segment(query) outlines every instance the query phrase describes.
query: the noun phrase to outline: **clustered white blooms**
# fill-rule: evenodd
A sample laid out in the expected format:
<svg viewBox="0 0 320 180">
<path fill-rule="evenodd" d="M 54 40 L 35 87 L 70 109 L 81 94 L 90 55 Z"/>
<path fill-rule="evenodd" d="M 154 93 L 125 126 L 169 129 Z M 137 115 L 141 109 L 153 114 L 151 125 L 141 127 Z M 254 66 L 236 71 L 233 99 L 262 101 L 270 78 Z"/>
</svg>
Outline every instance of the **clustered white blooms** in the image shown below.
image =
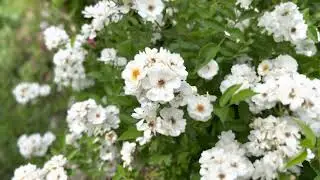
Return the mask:
<svg viewBox="0 0 320 180">
<path fill-rule="evenodd" d="M 101 31 L 107 25 L 112 22 L 117 22 L 122 19 L 122 16 L 128 12 L 129 8 L 125 6 L 121 6 L 112 1 L 107 0 L 103 0 L 92 6 L 87 6 L 82 12 L 85 18 L 93 19 L 90 24 L 84 24 L 81 28 L 81 32 L 75 36 L 75 40 L 72 45 L 68 36 L 63 29 L 55 27 L 51 27 L 47 28 L 44 32 L 45 39 L 47 48 L 50 50 L 59 46 L 60 48 L 54 56 L 54 60 L 55 68 L 54 70 L 55 74 L 54 82 L 61 86 L 71 86 L 75 90 L 81 90 L 91 86 L 94 84 L 94 81 L 86 77 L 85 70 L 83 63 L 86 59 L 87 51 L 82 47 L 87 41 L 96 37 L 97 32 Z M 118 57 L 116 62 L 118 66 L 122 66 L 126 63 L 126 59 Z"/>
<path fill-rule="evenodd" d="M 43 31 L 44 36 L 45 44 L 48 49 L 51 50 L 55 48 L 57 48 L 62 45 L 68 44 L 70 40 L 68 35 L 65 31 L 65 30 L 59 27 L 53 26 L 46 28 L 44 32 Z"/>
<path fill-rule="evenodd" d="M 259 113 L 264 110 L 274 108 L 278 103 L 288 107 L 289 112 L 292 116 L 281 117 L 277 118 L 272 116 L 265 118 L 256 118 L 251 125 L 253 129 L 248 137 L 249 142 L 245 144 L 247 151 L 247 155 L 259 158 L 253 164 L 255 168 L 252 177 L 254 179 L 273 179 L 277 177 L 279 172 L 286 172 L 285 164 L 288 160 L 296 155 L 304 149 L 300 145 L 301 133 L 299 128 L 292 119 L 296 117 L 304 121 L 319 135 L 320 130 L 319 101 L 320 94 L 319 87 L 319 79 L 310 79 L 304 75 L 298 73 L 298 64 L 296 60 L 288 55 L 281 55 L 273 59 L 264 60 L 257 66 L 257 74 L 253 67 L 247 62 L 234 65 L 231 70 L 231 74 L 226 76 L 225 80 L 221 84 L 220 89 L 222 93 L 229 87 L 236 84 L 242 84 L 241 89 L 249 88 L 258 94 L 247 100 L 250 110 L 254 113 Z M 314 154 L 307 148 L 308 155 L 307 160 L 313 159 Z M 298 166 L 288 169 L 295 173 L 299 172 Z"/>
<path fill-rule="evenodd" d="M 68 178 L 67 173 L 64 167 L 67 163 L 67 159 L 62 155 L 57 155 L 52 157 L 49 161 L 47 161 L 42 169 L 36 167 L 38 166 L 31 164 L 23 165 L 16 169 L 12 178 L 12 180 L 23 180 L 21 179 L 28 180 L 67 180 Z"/>
<path fill-rule="evenodd" d="M 114 176 L 116 171 L 116 168 L 118 163 L 119 155 L 119 151 L 115 144 L 118 137 L 116 133 L 112 130 L 104 134 L 106 135 L 103 137 L 105 138 L 100 138 L 95 140 L 95 144 L 96 143 L 100 145 L 100 152 L 99 156 L 100 160 L 99 164 L 103 165 L 103 170 L 107 172 L 107 176 L 110 177 Z"/>
<path fill-rule="evenodd" d="M 104 134 L 112 129 L 118 129 L 120 121 L 119 116 L 119 110 L 116 106 L 112 105 L 105 107 L 98 105 L 93 99 L 89 99 L 81 102 L 74 103 L 68 111 L 67 117 L 67 121 L 70 133 L 81 136 L 85 133 L 90 136 L 94 135 L 95 136 Z"/>
<path fill-rule="evenodd" d="M 231 70 L 231 74 L 227 75 L 223 81 L 222 81 L 220 86 L 220 90 L 222 93 L 224 92 L 230 87 L 236 84 L 242 84 L 240 88 L 238 89 L 241 90 L 246 89 L 254 87 L 254 86 L 260 79 L 257 75 L 253 67 L 247 64 L 236 64 L 232 66 Z"/>
<path fill-rule="evenodd" d="M 99 146 L 99 150 L 100 150 L 99 154 L 99 158 L 100 158 L 98 162 L 96 162 L 106 173 L 108 177 L 111 177 L 115 175 L 116 169 L 118 163 L 119 151 L 115 144 L 117 140 L 118 137 L 115 131 L 111 130 L 112 131 L 109 131 L 104 134 L 104 138 L 98 137 L 94 140 L 94 143 Z M 66 135 L 66 144 L 74 146 L 76 148 L 80 148 L 78 142 L 76 141 L 82 137 L 82 135 L 80 134 L 71 133 Z"/>
<path fill-rule="evenodd" d="M 20 136 L 17 142 L 17 146 L 18 144 L 20 154 L 25 158 L 31 158 L 32 156 L 36 156 L 40 157 L 45 155 L 47 151 L 49 146 L 54 142 L 56 138 L 54 134 L 51 132 L 47 132 L 42 136 L 38 133 L 33 134 L 29 135 L 23 134 L 25 135 Z"/>
<path fill-rule="evenodd" d="M 81 90 L 92 85 L 94 82 L 86 77 L 85 70 L 83 63 L 84 62 L 87 51 L 82 48 L 78 48 L 72 47 L 69 46 L 64 49 L 60 49 L 54 56 L 53 61 L 55 65 L 54 72 L 55 73 L 54 82 L 62 86 L 72 86 L 73 89 L 77 90 Z"/>
<path fill-rule="evenodd" d="M 165 6 L 165 5 L 162 0 L 133 0 L 132 2 L 133 4 L 132 9 L 135 9 L 141 17 L 147 21 L 155 22 L 156 20 L 157 22 L 161 21 L 163 16 L 162 11 L 164 10 Z"/>
<path fill-rule="evenodd" d="M 117 153 L 116 150 L 115 145 L 114 145 L 118 137 L 115 131 L 112 130 L 106 133 L 104 139 L 100 140 L 102 141 L 102 148 L 100 150 L 100 159 L 104 161 L 111 161 L 115 160 L 116 154 Z"/>
<path fill-rule="evenodd" d="M 186 80 L 188 73 L 184 65 L 184 61 L 179 54 L 172 53 L 164 48 L 160 48 L 160 50 L 153 48 L 155 49 L 146 48 L 144 52 L 140 52 L 139 54 L 135 55 L 134 60 L 129 62 L 122 73 L 122 77 L 125 81 L 125 94 L 130 95 L 135 95 L 140 102 L 148 100 L 155 102 L 168 102 L 174 99 L 174 92 L 178 92 L 181 86 L 182 82 Z"/>
<path fill-rule="evenodd" d="M 30 164 L 23 165 L 16 169 L 15 168 L 14 175 L 12 178 L 12 180 L 19 180 L 23 179 L 30 180 L 35 180 L 42 179 L 40 178 L 42 174 L 41 169 L 37 168 L 36 165 Z"/>
<path fill-rule="evenodd" d="M 136 143 L 131 143 L 127 141 L 122 144 L 122 148 L 120 152 L 121 156 L 121 158 L 123 161 L 123 167 L 128 167 L 130 171 L 132 169 L 131 165 L 133 160 L 133 154 L 136 148 Z"/>
<path fill-rule="evenodd" d="M 303 18 L 303 14 L 299 12 L 299 7 L 295 4 L 291 2 L 285 2 L 287 3 L 282 3 L 276 6 L 274 10 L 270 12 L 265 12 L 263 16 L 259 19 L 258 26 L 264 27 L 268 34 L 273 34 L 274 40 L 277 42 L 285 41 L 289 41 L 296 46 L 297 53 L 302 54 L 309 56 L 313 56 L 317 50 L 313 41 L 308 39 L 307 34 L 308 26 Z"/>
<path fill-rule="evenodd" d="M 19 84 L 13 89 L 13 93 L 17 102 L 21 104 L 25 104 L 35 99 L 40 96 L 47 96 L 49 95 L 51 90 L 50 86 L 46 84 L 42 85 L 38 84 L 40 83 L 30 82 L 23 82 Z"/>
<path fill-rule="evenodd" d="M 67 120 L 68 125 L 70 133 L 66 135 L 66 144 L 70 144 L 75 147 L 79 147 L 77 141 L 79 139 L 85 134 L 89 136 L 93 136 L 97 137 L 95 143 L 100 146 L 100 152 L 99 156 L 101 161 L 100 164 L 107 164 L 104 170 L 107 171 L 109 176 L 113 176 L 115 172 L 117 163 L 118 151 L 115 145 L 117 138 L 117 134 L 111 129 L 118 129 L 120 121 L 119 116 L 119 110 L 116 106 L 112 105 L 105 107 L 98 105 L 93 99 L 89 99 L 81 102 L 74 103 L 68 111 Z M 104 138 L 98 138 L 103 135 L 104 135 Z"/>
<path fill-rule="evenodd" d="M 138 130 L 144 132 L 143 136 L 136 139 L 142 145 L 150 141 L 152 137 L 158 133 L 168 136 L 178 136 L 185 131 L 186 121 L 183 117 L 185 113 L 178 107 L 188 105 L 188 112 L 190 116 L 196 120 L 203 121 L 210 120 L 213 109 L 211 102 L 215 101 L 215 96 L 208 95 L 201 95 L 197 94 L 196 89 L 188 84 L 186 80 L 188 73 L 184 65 L 184 61 L 179 54 L 172 53 L 163 48 L 155 49 L 146 48 L 144 52 L 141 52 L 135 56 L 133 61 L 129 61 L 122 73 L 122 77 L 125 81 L 125 94 L 136 96 L 142 107 L 136 109 L 132 116 L 140 121 L 136 125 Z M 171 107 L 160 107 L 168 102 Z"/>
<path fill-rule="evenodd" d="M 243 84 L 242 86 L 246 88 L 250 88 L 257 93 L 248 102 L 252 113 L 260 113 L 261 111 L 273 108 L 278 103 L 288 106 L 290 111 L 297 117 L 304 121 L 318 134 L 320 133 L 320 105 L 319 101 L 320 97 L 320 79 L 310 79 L 306 76 L 297 72 L 298 68 L 298 64 L 295 59 L 288 55 L 281 55 L 273 59 L 265 60 L 260 63 L 257 68 L 258 77 L 251 67 L 251 78 L 256 80 L 251 81 L 238 75 L 234 72 L 226 77 L 226 78 L 221 84 L 220 89 L 224 90 L 234 84 Z M 244 64 L 242 65 L 233 65 L 232 70 L 237 69 L 234 67 L 250 67 L 248 64 Z M 246 68 L 242 68 L 243 73 Z"/>
<path fill-rule="evenodd" d="M 208 80 L 212 80 L 215 75 L 217 75 L 218 71 L 219 71 L 219 67 L 218 63 L 214 60 L 213 59 L 211 60 L 205 65 L 198 70 L 197 73 L 200 77 L 205 79 Z"/>
<path fill-rule="evenodd" d="M 253 90 L 259 94 L 252 97 L 252 102 L 250 107 L 251 111 L 258 113 L 259 112 L 266 109 L 269 109 L 275 106 L 278 101 L 285 105 L 289 105 L 291 111 L 295 111 L 300 106 L 302 106 L 304 100 L 304 96 L 309 96 L 309 94 L 304 94 L 308 88 L 312 92 L 313 87 L 311 83 L 306 76 L 300 75 L 297 71 L 298 65 L 295 59 L 288 55 L 281 55 L 276 58 L 272 60 L 265 60 L 260 63 L 257 69 L 258 73 L 261 77 L 261 82 L 254 85 Z M 308 86 L 309 83 L 312 86 Z"/>
<path fill-rule="evenodd" d="M 78 43 L 78 38 L 72 47 L 68 35 L 61 35 L 66 34 L 64 30 L 53 26 L 51 26 L 44 31 L 45 40 L 48 50 L 59 47 L 53 58 L 53 62 L 55 66 L 54 71 L 55 76 L 53 81 L 60 86 L 58 87 L 65 86 L 72 86 L 73 89 L 77 90 L 81 90 L 91 86 L 94 82 L 86 77 L 85 70 L 83 63 L 86 57 L 87 51 L 80 46 L 83 44 Z"/>
<path fill-rule="evenodd" d="M 144 133 L 142 137 L 138 137 L 137 140 L 141 146 L 142 145 L 150 141 L 152 137 L 158 133 L 168 136 L 178 136 L 185 131 L 186 121 L 183 117 L 184 114 L 182 110 L 174 107 L 169 107 L 171 108 L 166 107 L 160 110 L 160 117 L 157 112 L 160 106 L 159 104 L 151 103 L 143 103 L 140 108 L 136 108 L 132 116 L 133 117 L 139 120 L 139 121 L 136 125 L 138 131 L 143 131 Z"/>
<path fill-rule="evenodd" d="M 258 158 L 253 164 L 255 168 L 253 175 L 253 179 L 274 179 L 278 176 L 278 172 L 287 172 L 285 165 L 289 158 L 293 157 L 303 150 L 303 149 L 300 145 L 301 134 L 300 129 L 297 125 L 293 120 L 293 117 L 287 116 L 277 118 L 273 116 L 269 116 L 266 118 L 256 118 L 249 126 L 254 129 L 250 131 L 248 138 L 249 142 L 245 144 L 247 151 L 248 156 L 254 156 Z M 308 150 L 308 155 L 307 160 L 311 160 L 314 156 L 310 150 Z M 297 172 L 297 165 L 294 172 Z M 288 170 L 294 170 L 293 168 Z"/>
<path fill-rule="evenodd" d="M 200 173 L 202 180 L 211 179 L 228 179 L 232 180 L 241 179 L 260 179 L 271 180 L 278 177 L 278 173 L 282 173 L 290 171 L 294 173 L 299 173 L 300 165 L 297 165 L 288 169 L 285 166 L 289 159 L 304 151 L 304 148 L 299 144 L 302 136 L 299 126 L 294 122 L 293 117 L 289 116 L 279 117 L 277 118 L 271 115 L 266 118 L 257 118 L 249 125 L 252 129 L 248 137 L 248 142 L 242 145 L 235 140 L 235 135 L 230 131 L 221 133 L 219 140 L 214 148 L 202 152 L 199 162 L 201 166 Z M 314 158 L 314 154 L 307 148 L 307 156 L 306 160 L 310 160 Z M 247 157 L 253 157 L 255 163 L 252 163 Z"/>
<path fill-rule="evenodd" d="M 96 33 L 100 31 L 106 26 L 113 22 L 117 22 L 122 19 L 123 15 L 129 12 L 129 7 L 125 6 L 121 6 L 112 1 L 108 0 L 102 0 L 97 3 L 97 4 L 90 6 L 85 7 L 85 8 L 82 12 L 85 18 L 87 18 L 92 19 L 92 20 L 91 24 L 85 24 L 82 26 L 81 35 L 83 35 L 85 40 L 86 39 L 93 39 L 96 37 Z"/>
<path fill-rule="evenodd" d="M 212 148 L 203 152 L 199 161 L 201 166 L 200 173 L 202 180 L 221 179 L 264 179 L 269 180 L 276 178 L 279 172 L 299 172 L 299 165 L 290 170 L 286 169 L 285 164 L 289 159 L 305 149 L 299 144 L 302 136 L 299 128 L 292 119 L 298 116 L 309 125 L 316 132 L 320 135 L 320 80 L 316 79 L 311 80 L 304 75 L 298 73 L 298 63 L 290 55 L 281 55 L 274 59 L 265 60 L 260 63 L 256 72 L 251 63 L 252 58 L 245 56 L 238 58 L 237 63 L 231 69 L 231 74 L 226 76 L 220 87 L 222 93 L 234 84 L 242 84 L 238 91 L 249 88 L 258 94 L 247 100 L 252 113 L 257 113 L 275 107 L 277 103 L 287 106 L 293 116 L 257 118 L 249 125 L 252 129 L 248 137 L 249 142 L 242 145 L 235 139 L 235 135 L 232 131 L 222 132 L 216 145 Z M 126 58 L 117 56 L 117 51 L 112 48 L 104 48 L 98 61 L 117 66 L 126 66 L 121 75 L 125 82 L 124 90 L 125 94 L 136 96 L 141 106 L 133 110 L 132 117 L 138 120 L 136 127 L 138 131 L 143 131 L 143 135 L 135 140 L 141 145 L 148 143 L 152 137 L 158 134 L 176 137 L 185 132 L 186 126 L 186 121 L 182 107 L 186 106 L 187 113 L 193 120 L 205 122 L 212 118 L 213 106 L 216 97 L 209 94 L 199 95 L 196 87 L 192 86 L 186 81 L 188 74 L 182 57 L 178 54 L 163 48 L 157 49 L 146 48 L 135 56 L 133 60 L 128 63 Z M 72 86 L 73 89 L 78 90 L 91 86 L 94 82 L 86 77 L 84 63 L 87 53 L 83 46 L 88 40 L 93 40 L 101 30 L 110 23 L 117 22 L 129 11 L 129 6 L 121 5 L 109 0 L 103 0 L 92 6 L 87 6 L 82 12 L 85 18 L 92 19 L 91 23 L 82 25 L 80 34 L 75 36 L 75 42 L 71 43 L 68 35 L 62 28 L 51 26 L 44 31 L 45 43 L 49 50 L 59 48 L 53 58 L 55 76 L 54 81 L 60 86 Z M 103 162 L 108 163 L 107 173 L 111 176 L 115 173 L 117 163 L 120 155 L 123 162 L 123 167 L 131 169 L 137 143 L 124 142 L 119 156 L 119 151 L 115 144 L 118 135 L 112 130 L 119 128 L 119 109 L 113 105 L 105 107 L 98 104 L 92 98 L 88 100 L 74 103 L 68 111 L 67 120 L 69 133 L 66 137 L 66 143 L 77 147 L 77 142 L 84 134 L 97 137 L 93 143 L 101 144 L 99 157 Z M 288 41 L 295 45 L 297 53 L 312 56 L 317 52 L 313 41 L 307 38 L 307 25 L 297 7 L 294 3 L 288 2 L 279 5 L 271 12 L 266 12 L 259 20 L 258 26 L 265 28 L 268 33 L 273 35 L 276 42 Z M 40 169 L 34 165 L 28 164 L 17 169 L 14 174 L 13 180 L 28 179 L 64 180 L 68 178 L 64 167 L 67 162 L 65 156 L 55 156 Z M 51 133 L 46 133 L 42 138 L 40 134 L 25 135 L 21 136 L 18 141 L 19 150 L 24 157 L 43 156 L 56 137 Z M 162 26 L 163 14 L 165 6 L 162 0 L 132 0 L 132 7 L 144 20 L 154 23 L 154 29 L 158 28 L 155 23 Z M 21 83 L 13 91 L 18 102 L 24 104 L 39 96 L 49 95 L 50 86 L 41 86 L 36 83 Z M 212 80 L 219 70 L 217 62 L 213 59 L 196 72 L 201 78 Z M 238 22 L 228 22 L 242 31 L 248 26 L 250 19 Z M 246 10 L 250 8 L 252 0 L 237 0 L 236 4 Z M 162 35 L 155 31 L 151 42 L 155 43 Z M 165 12 L 169 17 L 178 10 L 167 8 Z M 307 161 L 314 157 L 311 150 L 307 149 L 308 153 Z M 236 10 L 236 17 L 240 16 L 240 12 Z M 253 157 L 255 161 L 251 162 L 248 157 Z M 231 36 L 226 30 L 224 35 Z M 104 135 L 104 140 L 98 137 Z"/>
<path fill-rule="evenodd" d="M 226 76 L 224 81 L 220 84 L 220 89 L 222 93 L 229 87 L 236 84 L 242 84 L 241 89 L 249 88 L 258 94 L 246 101 L 249 103 L 250 111 L 256 114 L 268 109 L 274 108 L 279 103 L 288 107 L 291 112 L 297 117 L 304 121 L 319 135 L 320 131 L 320 105 L 319 101 L 320 95 L 320 79 L 310 79 L 305 75 L 298 73 L 298 64 L 295 59 L 288 55 L 281 55 L 273 59 L 264 60 L 257 66 L 257 74 L 251 65 L 247 64 L 235 64 L 231 70 L 231 74 Z"/>
<path fill-rule="evenodd" d="M 125 66 L 127 62 L 127 59 L 125 57 L 121 57 L 117 56 L 117 52 L 116 49 L 112 48 L 106 48 L 101 51 L 101 55 L 99 59 L 98 57 L 98 61 L 104 62 L 106 64 L 110 64 L 116 66 Z"/>
<path fill-rule="evenodd" d="M 42 169 L 44 176 L 46 180 L 67 180 L 68 178 L 66 170 L 65 171 L 64 167 L 67 163 L 67 159 L 62 155 L 54 155 L 50 160 L 45 163 L 43 169 Z"/>
<path fill-rule="evenodd" d="M 222 132 L 218 142 L 216 143 L 215 147 L 205 151 L 203 151 L 199 160 L 200 166 L 200 170 L 201 180 L 228 180 L 245 179 L 249 179 L 254 171 L 254 167 L 250 161 L 245 155 L 246 151 L 235 139 L 235 135 L 231 130 L 226 132 Z"/>
</svg>

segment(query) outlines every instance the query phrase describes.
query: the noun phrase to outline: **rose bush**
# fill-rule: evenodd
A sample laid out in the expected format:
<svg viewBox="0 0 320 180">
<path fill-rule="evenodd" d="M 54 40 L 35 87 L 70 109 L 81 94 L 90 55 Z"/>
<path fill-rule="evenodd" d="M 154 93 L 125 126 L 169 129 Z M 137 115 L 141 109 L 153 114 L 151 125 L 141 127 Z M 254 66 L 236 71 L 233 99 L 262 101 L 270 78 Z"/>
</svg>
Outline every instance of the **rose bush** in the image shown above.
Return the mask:
<svg viewBox="0 0 320 180">
<path fill-rule="evenodd" d="M 314 0 L 279 1 L 245 0 L 129 0 L 73 1 L 54 0 L 44 4 L 41 10 L 41 34 L 44 54 L 52 57 L 47 72 L 50 78 L 45 80 L 23 79 L 12 87 L 12 94 L 20 108 L 32 114 L 38 113 L 33 107 L 39 107 L 41 112 L 42 100 L 49 108 L 58 106 L 63 115 L 48 111 L 46 115 L 51 123 L 61 119 L 64 123 L 37 130 L 45 133 L 38 133 L 34 130 L 19 134 L 17 140 L 17 149 L 26 160 L 24 164 L 15 169 L 12 179 L 66 179 L 81 176 L 93 179 L 215 179 L 320 179 L 319 149 L 320 121 L 320 65 L 318 47 L 320 37 L 318 29 L 320 4 Z"/>
</svg>

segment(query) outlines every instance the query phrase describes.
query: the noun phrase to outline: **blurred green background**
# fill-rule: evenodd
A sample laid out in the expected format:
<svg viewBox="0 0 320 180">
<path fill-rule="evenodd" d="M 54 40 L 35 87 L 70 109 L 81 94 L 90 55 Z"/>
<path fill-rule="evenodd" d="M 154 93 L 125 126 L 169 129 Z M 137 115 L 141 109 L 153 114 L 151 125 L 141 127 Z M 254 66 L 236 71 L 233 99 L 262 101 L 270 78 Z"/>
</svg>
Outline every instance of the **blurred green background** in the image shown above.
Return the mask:
<svg viewBox="0 0 320 180">
<path fill-rule="evenodd" d="M 50 7 L 48 2 L 41 0 L 0 0 L 0 82 L 0 163 L 0 179 L 10 179 L 16 167 L 27 162 L 19 153 L 16 144 L 17 138 L 24 133 L 34 133 L 38 132 L 42 133 L 49 130 L 59 134 L 57 127 L 64 126 L 64 121 L 65 111 L 67 104 L 66 100 L 67 92 L 54 93 L 54 95 L 40 99 L 33 104 L 23 105 L 17 104 L 12 93 L 12 89 L 19 83 L 23 81 L 33 81 L 51 84 L 52 79 L 51 62 L 52 54 L 46 50 L 43 43 L 41 26 L 63 20 L 62 22 L 66 22 L 69 17 L 62 13 L 55 13 L 56 7 Z"/>
</svg>

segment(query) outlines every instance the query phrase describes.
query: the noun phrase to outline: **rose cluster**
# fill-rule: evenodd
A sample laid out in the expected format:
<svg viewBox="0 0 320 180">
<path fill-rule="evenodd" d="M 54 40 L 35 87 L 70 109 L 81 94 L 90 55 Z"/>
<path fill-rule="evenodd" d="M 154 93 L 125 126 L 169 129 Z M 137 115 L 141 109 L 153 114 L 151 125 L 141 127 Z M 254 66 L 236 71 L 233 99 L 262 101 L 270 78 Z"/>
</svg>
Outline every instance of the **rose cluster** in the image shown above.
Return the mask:
<svg viewBox="0 0 320 180">
<path fill-rule="evenodd" d="M 309 56 L 313 56 L 317 50 L 313 41 L 307 38 L 308 26 L 305 21 L 303 15 L 299 10 L 297 5 L 291 2 L 285 2 L 287 3 L 282 3 L 276 6 L 274 10 L 270 12 L 265 12 L 263 16 L 259 20 L 258 26 L 265 28 L 268 33 L 273 35 L 275 41 L 277 42 L 286 41 L 290 41 L 293 45 L 294 43 L 297 53 L 302 54 Z"/>
<path fill-rule="evenodd" d="M 54 142 L 56 138 L 54 134 L 51 132 L 47 132 L 42 136 L 38 133 L 27 135 L 25 134 L 19 137 L 17 144 L 19 148 L 19 150 L 22 156 L 26 158 L 31 158 L 32 156 L 36 156 L 40 157 L 45 155 L 50 145 Z"/>
<path fill-rule="evenodd" d="M 65 167 L 67 163 L 67 159 L 62 155 L 55 155 L 57 156 L 53 156 L 50 160 L 45 163 L 43 168 L 37 168 L 37 166 L 29 163 L 30 164 L 23 165 L 16 169 L 13 176 L 12 180 L 19 180 L 23 179 L 28 180 L 67 180 L 68 178 L 67 173 L 65 169 Z"/>
<path fill-rule="evenodd" d="M 23 82 L 19 84 L 13 89 L 13 93 L 17 102 L 21 104 L 25 104 L 36 99 L 37 97 L 42 96 L 48 96 L 50 93 L 51 89 L 49 85 L 41 85 L 37 83 Z"/>
<path fill-rule="evenodd" d="M 125 94 L 137 96 L 136 97 L 142 106 L 135 109 L 135 113 L 131 116 L 140 121 L 136 125 L 138 130 L 144 132 L 143 137 L 136 138 L 140 144 L 144 144 L 150 141 L 151 138 L 158 133 L 168 136 L 178 136 L 185 131 L 186 121 L 184 118 L 184 111 L 178 108 L 187 105 L 187 110 L 190 117 L 199 121 L 206 121 L 210 119 L 213 108 L 212 102 L 214 102 L 216 98 L 208 94 L 204 95 L 199 95 L 195 87 L 189 85 L 186 81 L 188 73 L 184 65 L 184 61 L 180 55 L 162 48 L 158 49 L 154 49 L 146 48 L 145 51 L 135 55 L 134 60 L 129 62 L 128 63 L 122 73 L 122 77 L 125 81 Z M 166 103 L 170 107 L 163 107 Z"/>
</svg>

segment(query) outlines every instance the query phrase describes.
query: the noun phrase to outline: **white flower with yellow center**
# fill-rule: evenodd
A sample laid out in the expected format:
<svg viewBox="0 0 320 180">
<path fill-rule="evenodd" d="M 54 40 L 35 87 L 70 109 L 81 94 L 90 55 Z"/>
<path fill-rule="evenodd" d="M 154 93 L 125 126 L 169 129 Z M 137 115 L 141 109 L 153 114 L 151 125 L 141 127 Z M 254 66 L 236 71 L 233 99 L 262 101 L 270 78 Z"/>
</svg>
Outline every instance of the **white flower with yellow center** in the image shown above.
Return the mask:
<svg viewBox="0 0 320 180">
<path fill-rule="evenodd" d="M 122 77 L 125 81 L 126 86 L 124 87 L 128 89 L 128 91 L 127 89 L 128 94 L 134 94 L 134 93 L 139 87 L 139 85 L 141 81 L 145 76 L 146 72 L 144 69 L 145 63 L 145 61 L 141 60 L 136 60 L 134 61 L 130 61 L 127 65 L 122 73 Z"/>
</svg>

